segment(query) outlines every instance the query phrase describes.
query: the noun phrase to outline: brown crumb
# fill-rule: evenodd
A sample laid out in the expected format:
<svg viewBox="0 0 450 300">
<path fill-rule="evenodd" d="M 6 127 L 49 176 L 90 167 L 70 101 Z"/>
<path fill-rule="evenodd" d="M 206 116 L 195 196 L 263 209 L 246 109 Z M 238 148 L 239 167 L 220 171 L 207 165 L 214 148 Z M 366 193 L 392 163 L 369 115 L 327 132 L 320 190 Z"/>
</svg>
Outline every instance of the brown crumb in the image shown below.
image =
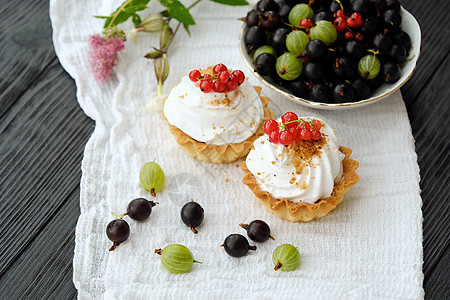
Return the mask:
<svg viewBox="0 0 450 300">
<path fill-rule="evenodd" d="M 235 168 L 239 168 L 239 164 L 234 165 L 237 167 Z"/>
<path fill-rule="evenodd" d="M 227 178 L 225 181 L 225 182 L 229 182 L 230 179 Z"/>
<path fill-rule="evenodd" d="M 326 141 L 325 137 L 323 137 L 317 141 L 307 141 L 297 140 L 292 144 L 287 147 L 288 155 L 292 157 L 292 162 L 296 170 L 296 173 L 299 174 L 301 173 L 304 166 L 311 166 L 312 159 L 317 156 L 320 156 L 321 154 L 320 150 L 322 149 L 324 144 Z"/>
</svg>

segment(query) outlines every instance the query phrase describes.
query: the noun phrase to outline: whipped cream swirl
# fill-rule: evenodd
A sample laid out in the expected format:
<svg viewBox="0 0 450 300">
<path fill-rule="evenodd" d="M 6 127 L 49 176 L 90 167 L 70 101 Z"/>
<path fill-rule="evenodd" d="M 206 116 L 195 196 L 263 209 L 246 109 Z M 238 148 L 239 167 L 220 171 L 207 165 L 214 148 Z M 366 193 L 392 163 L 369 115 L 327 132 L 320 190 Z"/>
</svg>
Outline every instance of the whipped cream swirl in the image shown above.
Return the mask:
<svg viewBox="0 0 450 300">
<path fill-rule="evenodd" d="M 286 199 L 296 203 L 304 202 L 312 204 L 318 200 L 326 198 L 330 196 L 335 184 L 339 183 L 341 179 L 343 170 L 342 163 L 345 155 L 339 151 L 339 142 L 332 128 L 323 121 L 316 118 L 305 117 L 301 118 L 306 121 L 310 121 L 314 119 L 321 121 L 322 125 L 321 132 L 325 141 L 318 154 L 313 156 L 308 163 L 303 165 L 301 172 L 297 172 L 292 159 L 292 155 L 284 145 L 271 143 L 266 134 L 257 139 L 254 143 L 254 147 L 247 156 L 246 163 L 248 169 L 254 176 L 258 184 L 263 191 L 267 192 L 277 199 Z M 281 119 L 276 120 L 281 124 Z"/>
<path fill-rule="evenodd" d="M 164 114 L 170 124 L 178 128 L 191 137 L 196 140 L 208 144 L 221 145 L 233 143 L 239 143 L 245 140 L 255 133 L 264 117 L 264 109 L 258 94 L 253 87 L 249 84 L 247 79 L 235 90 L 224 93 L 203 93 L 196 83 L 192 82 L 187 76 L 184 76 L 179 84 L 172 89 L 164 105 Z"/>
</svg>

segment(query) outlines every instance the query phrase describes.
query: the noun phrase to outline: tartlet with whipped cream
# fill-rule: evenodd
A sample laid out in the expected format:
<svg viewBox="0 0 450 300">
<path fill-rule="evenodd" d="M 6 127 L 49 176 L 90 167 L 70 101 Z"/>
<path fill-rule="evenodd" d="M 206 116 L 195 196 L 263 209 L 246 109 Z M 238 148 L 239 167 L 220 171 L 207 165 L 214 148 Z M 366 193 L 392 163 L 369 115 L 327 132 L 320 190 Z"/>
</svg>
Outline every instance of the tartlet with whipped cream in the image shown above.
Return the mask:
<svg viewBox="0 0 450 300">
<path fill-rule="evenodd" d="M 203 90 L 203 78 L 212 78 L 212 83 L 219 85 L 218 76 L 224 70 L 220 70 L 215 74 L 218 65 L 202 70 L 194 70 L 187 76 L 183 76 L 180 83 L 173 87 L 164 104 L 164 115 L 169 125 L 172 134 L 179 145 L 191 156 L 203 161 L 217 163 L 229 163 L 246 156 L 250 150 L 254 141 L 260 136 L 264 134 L 264 122 L 273 116 L 273 112 L 267 109 L 269 99 L 260 95 L 262 87 L 253 87 L 244 76 L 239 83 L 233 82 L 234 86 L 227 85 L 225 89 L 221 86 L 207 91 Z M 234 73 L 222 65 L 228 73 L 230 83 Z M 193 71 L 198 71 L 201 76 L 193 78 Z"/>
<path fill-rule="evenodd" d="M 325 122 L 316 118 L 298 118 L 297 122 L 281 120 L 284 116 L 274 122 L 274 133 L 268 131 L 254 142 L 254 146 L 240 167 L 246 172 L 242 182 L 247 185 L 268 211 L 281 218 L 291 221 L 304 222 L 325 216 L 341 202 L 346 192 L 360 180 L 355 171 L 360 164 L 356 161 L 349 158 L 352 152 L 350 148 L 342 147 L 332 128 Z M 315 123 L 321 130 L 314 130 Z"/>
</svg>

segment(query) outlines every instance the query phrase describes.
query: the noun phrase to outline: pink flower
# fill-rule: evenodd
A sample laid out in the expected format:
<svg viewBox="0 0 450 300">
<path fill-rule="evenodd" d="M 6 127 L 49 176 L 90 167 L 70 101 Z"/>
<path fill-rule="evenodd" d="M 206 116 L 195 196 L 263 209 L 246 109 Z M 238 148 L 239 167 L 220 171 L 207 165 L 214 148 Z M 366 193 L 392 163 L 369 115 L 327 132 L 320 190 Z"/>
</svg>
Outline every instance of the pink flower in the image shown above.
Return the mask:
<svg viewBox="0 0 450 300">
<path fill-rule="evenodd" d="M 96 34 L 90 36 L 89 40 L 91 48 L 89 52 L 89 58 L 90 66 L 93 72 L 96 79 L 102 82 L 106 80 L 110 75 L 114 66 L 115 66 L 117 59 L 117 53 L 125 48 L 124 40 L 120 37 L 110 35 L 106 38 Z"/>
</svg>

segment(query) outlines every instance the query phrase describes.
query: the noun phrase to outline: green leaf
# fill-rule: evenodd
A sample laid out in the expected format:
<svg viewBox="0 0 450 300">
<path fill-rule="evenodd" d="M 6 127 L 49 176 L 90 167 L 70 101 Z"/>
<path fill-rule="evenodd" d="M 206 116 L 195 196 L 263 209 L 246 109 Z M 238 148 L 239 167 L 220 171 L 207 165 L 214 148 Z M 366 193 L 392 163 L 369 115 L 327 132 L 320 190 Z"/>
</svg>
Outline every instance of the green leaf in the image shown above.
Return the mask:
<svg viewBox="0 0 450 300">
<path fill-rule="evenodd" d="M 195 25 L 195 22 L 189 11 L 182 3 L 177 0 L 158 0 L 162 5 L 166 7 L 170 16 L 181 22 L 186 25 Z"/>
<path fill-rule="evenodd" d="M 108 18 L 107 16 L 103 27 L 108 29 L 126 21 L 131 17 L 133 17 L 133 22 L 136 26 L 137 15 L 136 12 L 146 9 L 147 5 L 150 0 L 126 0 L 111 14 Z"/>
<path fill-rule="evenodd" d="M 191 36 L 190 30 L 189 29 L 189 25 L 183 24 L 184 27 L 189 36 Z"/>
<path fill-rule="evenodd" d="M 93 16 L 96 18 L 102 19 L 106 19 L 110 17 L 106 16 Z"/>
<path fill-rule="evenodd" d="M 210 0 L 210 1 L 222 4 L 236 6 L 248 5 L 249 3 L 245 0 Z"/>
<path fill-rule="evenodd" d="M 133 14 L 132 15 L 132 21 L 135 27 L 138 27 L 141 23 L 141 18 L 135 13 Z"/>
</svg>

